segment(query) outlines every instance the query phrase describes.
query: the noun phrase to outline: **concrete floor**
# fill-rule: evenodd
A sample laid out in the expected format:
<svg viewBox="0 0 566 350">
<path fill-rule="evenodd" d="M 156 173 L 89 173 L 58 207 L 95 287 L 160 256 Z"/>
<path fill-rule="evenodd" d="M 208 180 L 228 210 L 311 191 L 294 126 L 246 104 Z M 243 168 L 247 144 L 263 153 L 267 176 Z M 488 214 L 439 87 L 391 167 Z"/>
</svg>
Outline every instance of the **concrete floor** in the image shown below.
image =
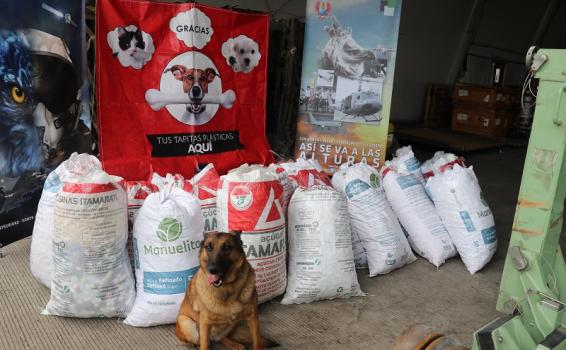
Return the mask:
<svg viewBox="0 0 566 350">
<path fill-rule="evenodd" d="M 459 259 L 450 260 L 438 270 L 423 259 L 387 275 L 369 279 L 363 270 L 358 273 L 361 287 L 369 296 L 343 300 L 324 301 L 305 305 L 285 306 L 274 301 L 261 305 L 261 320 L 264 333 L 282 344 L 281 349 L 387 349 L 395 337 L 410 324 L 426 323 L 456 337 L 466 344 L 470 344 L 472 332 L 497 316 L 495 306 L 504 259 L 509 239 L 526 149 L 506 148 L 500 151 L 491 151 L 466 157 L 467 163 L 474 166 L 484 193 L 494 213 L 498 230 L 499 246 L 496 256 L 485 269 L 473 276 L 469 274 Z M 30 239 L 26 239 L 5 247 L 6 257 L 0 259 L 0 349 L 164 349 L 183 348 L 175 340 L 172 326 L 137 329 L 126 326 L 117 320 L 84 320 L 42 316 L 38 315 L 49 298 L 49 291 L 30 276 L 28 261 Z M 432 152 L 416 151 L 421 161 L 431 156 Z"/>
</svg>

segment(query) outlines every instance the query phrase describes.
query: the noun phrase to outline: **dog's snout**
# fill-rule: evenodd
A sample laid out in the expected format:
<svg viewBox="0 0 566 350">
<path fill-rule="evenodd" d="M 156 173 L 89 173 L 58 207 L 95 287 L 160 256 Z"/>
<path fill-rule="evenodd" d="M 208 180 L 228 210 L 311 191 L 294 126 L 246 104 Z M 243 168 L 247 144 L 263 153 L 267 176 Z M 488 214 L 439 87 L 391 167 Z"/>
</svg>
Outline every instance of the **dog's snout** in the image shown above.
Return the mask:
<svg viewBox="0 0 566 350">
<path fill-rule="evenodd" d="M 201 92 L 202 92 L 201 88 L 197 86 L 193 86 L 192 89 L 192 95 L 197 98 L 201 97 Z"/>
<path fill-rule="evenodd" d="M 245 65 L 248 66 L 250 65 L 250 59 L 249 58 L 245 58 L 244 61 Z"/>
<path fill-rule="evenodd" d="M 209 264 L 207 268 L 209 273 L 215 275 L 219 274 L 220 270 L 217 265 Z"/>
</svg>

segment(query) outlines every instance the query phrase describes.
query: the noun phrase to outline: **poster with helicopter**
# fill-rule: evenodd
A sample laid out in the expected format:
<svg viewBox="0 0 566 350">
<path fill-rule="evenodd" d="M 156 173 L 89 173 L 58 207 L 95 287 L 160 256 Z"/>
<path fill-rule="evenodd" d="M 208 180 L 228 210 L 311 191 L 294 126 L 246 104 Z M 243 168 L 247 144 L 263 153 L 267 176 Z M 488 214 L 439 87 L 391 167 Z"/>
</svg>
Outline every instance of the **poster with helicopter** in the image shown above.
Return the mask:
<svg viewBox="0 0 566 350">
<path fill-rule="evenodd" d="M 363 162 L 378 167 L 383 164 L 386 148 L 401 6 L 401 0 L 350 0 L 346 1 L 320 0 L 307 0 L 307 10 L 299 114 L 294 156 L 317 159 L 328 173 L 334 173 L 344 162 Z"/>
</svg>

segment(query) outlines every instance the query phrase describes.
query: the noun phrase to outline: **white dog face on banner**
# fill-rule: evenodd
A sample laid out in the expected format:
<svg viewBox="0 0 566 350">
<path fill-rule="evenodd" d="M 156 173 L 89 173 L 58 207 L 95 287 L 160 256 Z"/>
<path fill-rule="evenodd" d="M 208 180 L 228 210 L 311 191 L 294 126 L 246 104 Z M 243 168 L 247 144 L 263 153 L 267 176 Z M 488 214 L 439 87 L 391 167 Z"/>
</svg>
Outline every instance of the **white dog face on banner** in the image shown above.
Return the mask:
<svg viewBox="0 0 566 350">
<path fill-rule="evenodd" d="M 228 39 L 222 46 L 222 54 L 226 59 L 227 64 L 236 72 L 250 73 L 258 64 L 261 58 L 261 55 L 259 51 L 259 46 L 255 41 L 248 37 L 243 35 L 236 36 L 238 37 Z"/>
</svg>

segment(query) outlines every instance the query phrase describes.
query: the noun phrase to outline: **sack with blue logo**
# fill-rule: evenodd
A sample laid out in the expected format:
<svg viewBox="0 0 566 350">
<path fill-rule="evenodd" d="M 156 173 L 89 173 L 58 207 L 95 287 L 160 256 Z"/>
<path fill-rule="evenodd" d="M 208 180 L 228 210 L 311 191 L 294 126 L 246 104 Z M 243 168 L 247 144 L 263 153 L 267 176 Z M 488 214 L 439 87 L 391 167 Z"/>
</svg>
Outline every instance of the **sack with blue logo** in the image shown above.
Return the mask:
<svg viewBox="0 0 566 350">
<path fill-rule="evenodd" d="M 473 274 L 481 269 L 490 261 L 497 249 L 497 243 L 496 232 L 493 214 L 484 198 L 476 176 L 472 167 L 466 168 L 457 164 L 449 169 L 428 179 L 427 188 L 442 220 L 462 259 L 469 272 Z"/>
<path fill-rule="evenodd" d="M 406 233 L 409 243 L 415 252 L 437 267 L 441 265 L 449 258 L 456 256 L 457 251 L 433 203 L 427 194 L 421 180 L 412 174 L 404 172 L 395 166 L 394 162 L 386 161 L 380 171 L 386 196 L 393 210 Z"/>
<path fill-rule="evenodd" d="M 130 326 L 145 327 L 175 323 L 182 302 L 188 285 L 193 276 L 199 269 L 199 254 L 200 244 L 203 239 L 203 233 L 204 223 L 200 205 L 196 196 L 179 188 L 174 188 L 151 194 L 146 198 L 134 222 L 133 240 L 137 294 L 133 308 L 124 322 Z"/>
<path fill-rule="evenodd" d="M 361 238 L 356 231 L 352 229 L 352 247 L 354 255 L 354 258 L 356 269 L 368 269 L 368 260 L 367 255 L 362 244 Z M 353 164 L 347 163 L 343 163 L 336 171 L 333 175 L 331 179 L 333 187 L 339 191 L 344 192 L 346 171 Z"/>
<path fill-rule="evenodd" d="M 373 167 L 359 162 L 345 169 L 343 187 L 338 189 L 346 194 L 352 234 L 359 236 L 364 251 L 367 256 L 370 278 L 379 274 L 385 274 L 412 262 L 416 260 L 400 225 L 387 200 L 378 172 Z"/>
</svg>

